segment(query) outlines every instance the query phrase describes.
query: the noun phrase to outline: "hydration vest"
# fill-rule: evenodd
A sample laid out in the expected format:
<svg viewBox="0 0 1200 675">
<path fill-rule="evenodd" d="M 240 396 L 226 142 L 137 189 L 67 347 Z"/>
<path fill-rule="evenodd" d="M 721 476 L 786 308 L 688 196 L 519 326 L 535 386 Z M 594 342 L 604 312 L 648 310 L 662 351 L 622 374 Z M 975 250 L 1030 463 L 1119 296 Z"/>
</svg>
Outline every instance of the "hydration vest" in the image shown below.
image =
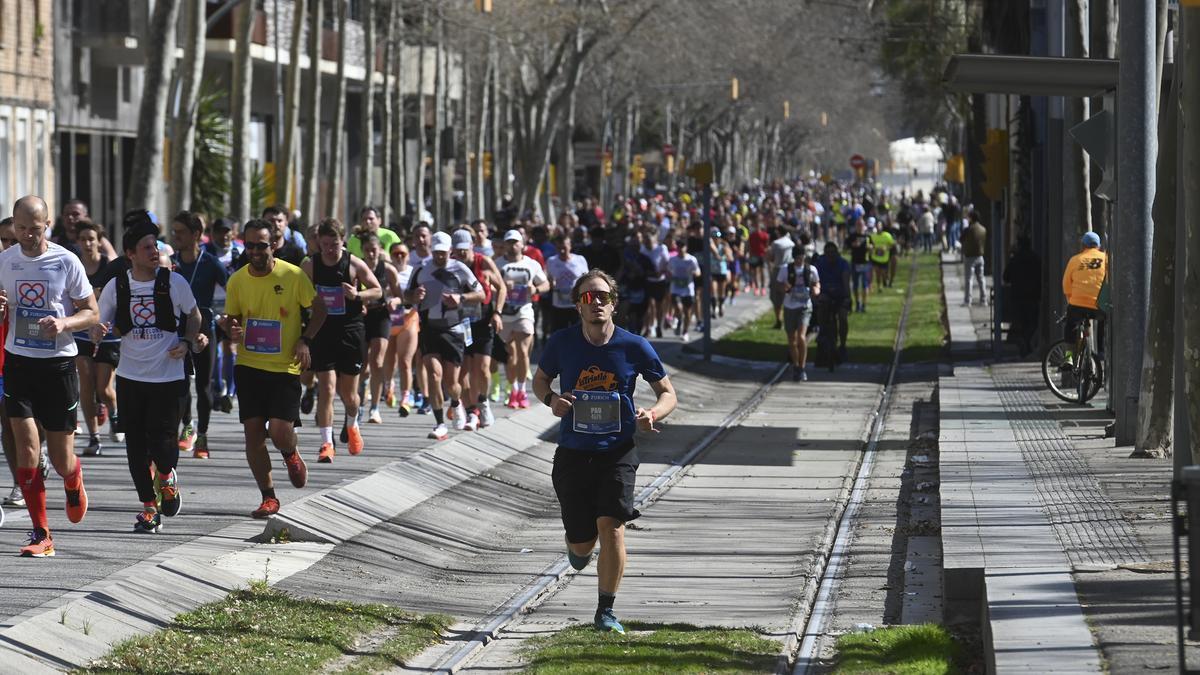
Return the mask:
<svg viewBox="0 0 1200 675">
<path fill-rule="evenodd" d="M 154 281 L 153 296 L 155 319 L 154 326 L 165 333 L 175 333 L 183 324 L 175 315 L 173 303 L 170 292 L 170 270 L 166 268 L 158 268 Z M 125 335 L 134 329 L 130 308 L 131 291 L 130 284 L 130 273 L 123 272 L 115 277 L 116 283 L 115 329 L 118 335 Z"/>
</svg>

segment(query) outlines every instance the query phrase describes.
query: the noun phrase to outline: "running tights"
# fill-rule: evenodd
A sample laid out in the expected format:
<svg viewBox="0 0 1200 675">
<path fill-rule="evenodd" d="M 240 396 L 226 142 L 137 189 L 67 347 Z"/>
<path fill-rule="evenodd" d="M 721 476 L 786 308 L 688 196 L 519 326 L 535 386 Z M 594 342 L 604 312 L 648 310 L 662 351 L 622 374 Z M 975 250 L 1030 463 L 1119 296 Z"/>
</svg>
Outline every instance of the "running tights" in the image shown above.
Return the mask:
<svg viewBox="0 0 1200 675">
<path fill-rule="evenodd" d="M 186 380 L 158 383 L 136 381 L 117 376 L 116 381 L 118 408 L 122 413 L 122 426 L 125 431 L 128 466 L 140 500 L 144 503 L 155 501 L 153 478 L 150 467 L 152 461 L 160 474 L 171 473 L 178 463 L 179 453 L 176 434 L 180 419 L 179 401 L 187 384 Z"/>
</svg>

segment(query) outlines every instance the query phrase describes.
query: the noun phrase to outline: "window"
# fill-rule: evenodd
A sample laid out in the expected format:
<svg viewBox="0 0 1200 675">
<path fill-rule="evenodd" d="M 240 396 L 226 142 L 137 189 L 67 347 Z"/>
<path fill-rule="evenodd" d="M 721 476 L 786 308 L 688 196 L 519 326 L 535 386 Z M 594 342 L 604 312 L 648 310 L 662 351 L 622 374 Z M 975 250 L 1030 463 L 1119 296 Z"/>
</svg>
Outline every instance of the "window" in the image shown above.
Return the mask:
<svg viewBox="0 0 1200 675">
<path fill-rule="evenodd" d="M 132 103 L 132 78 L 131 74 L 132 68 L 127 66 L 120 67 L 121 81 L 121 96 L 124 103 Z"/>
<path fill-rule="evenodd" d="M 15 194 L 19 197 L 29 194 L 29 154 L 28 119 L 23 117 L 17 117 L 15 128 L 15 168 L 14 172 L 15 184 Z"/>
<path fill-rule="evenodd" d="M 45 197 L 47 193 L 46 174 L 46 122 L 42 119 L 36 119 L 34 125 L 34 152 L 35 188 L 36 194 Z"/>
<path fill-rule="evenodd" d="M 5 216 L 9 214 L 9 210 L 14 200 L 9 192 L 11 177 L 12 156 L 10 142 L 10 117 L 4 113 L 0 113 L 0 216 Z"/>
</svg>

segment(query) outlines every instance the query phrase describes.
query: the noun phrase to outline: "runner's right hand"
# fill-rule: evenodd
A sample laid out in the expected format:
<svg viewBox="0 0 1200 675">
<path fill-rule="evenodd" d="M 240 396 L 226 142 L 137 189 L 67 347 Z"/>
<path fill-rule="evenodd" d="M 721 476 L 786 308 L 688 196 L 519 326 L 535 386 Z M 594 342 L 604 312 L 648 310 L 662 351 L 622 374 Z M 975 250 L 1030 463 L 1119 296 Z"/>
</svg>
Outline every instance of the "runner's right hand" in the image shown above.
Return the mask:
<svg viewBox="0 0 1200 675">
<path fill-rule="evenodd" d="M 228 317 L 228 328 L 227 332 L 232 342 L 240 342 L 243 337 L 243 330 L 240 325 L 239 320 L 235 317 Z"/>
<path fill-rule="evenodd" d="M 7 292 L 4 288 L 0 288 L 0 319 L 6 319 L 6 315 L 8 307 L 8 303 Z"/>
<path fill-rule="evenodd" d="M 552 401 L 552 411 L 555 416 L 560 418 L 565 416 L 571 411 L 575 398 L 573 394 L 569 392 L 555 396 Z"/>
</svg>

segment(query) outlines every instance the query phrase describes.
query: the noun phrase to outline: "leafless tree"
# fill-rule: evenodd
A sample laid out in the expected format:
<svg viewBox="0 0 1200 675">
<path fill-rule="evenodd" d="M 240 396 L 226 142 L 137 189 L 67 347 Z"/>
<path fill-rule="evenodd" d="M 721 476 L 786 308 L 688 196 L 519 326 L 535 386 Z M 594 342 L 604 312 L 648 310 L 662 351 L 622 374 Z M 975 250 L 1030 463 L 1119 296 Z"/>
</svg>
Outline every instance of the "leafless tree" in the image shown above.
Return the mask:
<svg viewBox="0 0 1200 675">
<path fill-rule="evenodd" d="M 144 40 L 146 47 L 146 60 L 143 96 L 139 110 L 138 135 L 136 141 L 126 204 L 132 207 L 152 207 L 151 199 L 163 177 L 163 142 L 168 92 L 174 60 L 176 25 L 180 0 L 160 0 L 155 6 L 151 19 L 150 33 L 162 38 Z"/>
<path fill-rule="evenodd" d="M 175 213 L 191 206 L 191 179 L 195 142 L 196 105 L 198 100 L 205 58 L 205 0 L 184 0 L 181 16 L 181 32 L 184 42 L 178 106 L 173 125 L 173 136 L 176 146 L 171 154 L 171 164 L 169 194 L 169 213 Z"/>
<path fill-rule="evenodd" d="M 303 176 L 300 192 L 300 210 L 304 219 L 313 224 L 320 218 L 319 210 L 318 187 L 320 179 L 321 129 L 321 68 L 323 21 L 323 2 L 318 0 L 313 2 L 309 16 L 309 41 L 308 46 L 309 62 L 307 96 L 307 146 L 303 155 Z"/>
</svg>

